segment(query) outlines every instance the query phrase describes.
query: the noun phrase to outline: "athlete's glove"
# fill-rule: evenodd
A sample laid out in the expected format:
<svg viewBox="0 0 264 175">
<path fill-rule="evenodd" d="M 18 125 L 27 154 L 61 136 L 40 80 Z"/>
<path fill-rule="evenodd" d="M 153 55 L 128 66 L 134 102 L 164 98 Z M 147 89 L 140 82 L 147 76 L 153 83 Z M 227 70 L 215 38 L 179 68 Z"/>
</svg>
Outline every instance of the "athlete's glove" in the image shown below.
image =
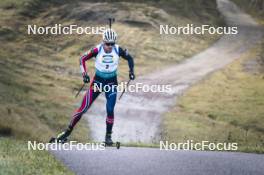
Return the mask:
<svg viewBox="0 0 264 175">
<path fill-rule="evenodd" d="M 90 78 L 88 74 L 85 72 L 83 75 L 83 82 L 85 83 L 89 83 L 90 82 Z"/>
<path fill-rule="evenodd" d="M 134 80 L 135 78 L 135 76 L 134 71 L 129 71 L 129 76 L 130 80 Z"/>
</svg>

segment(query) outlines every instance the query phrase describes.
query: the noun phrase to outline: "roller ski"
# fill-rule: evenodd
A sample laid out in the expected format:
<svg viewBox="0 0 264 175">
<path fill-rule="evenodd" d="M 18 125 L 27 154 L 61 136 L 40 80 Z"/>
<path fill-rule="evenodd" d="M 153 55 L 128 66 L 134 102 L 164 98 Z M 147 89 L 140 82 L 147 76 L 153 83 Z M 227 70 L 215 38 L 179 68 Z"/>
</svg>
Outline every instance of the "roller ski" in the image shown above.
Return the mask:
<svg viewBox="0 0 264 175">
<path fill-rule="evenodd" d="M 73 130 L 69 128 L 67 129 L 61 133 L 55 138 L 56 137 L 52 137 L 49 142 L 50 143 L 62 143 L 62 144 L 66 142 L 67 142 L 69 134 L 70 135 L 72 131 Z"/>
<path fill-rule="evenodd" d="M 121 142 L 113 142 L 111 137 L 111 133 L 107 133 L 105 137 L 105 142 L 104 140 L 105 146 L 106 147 L 117 147 L 115 148 L 120 149 L 121 144 L 119 143 Z"/>
</svg>

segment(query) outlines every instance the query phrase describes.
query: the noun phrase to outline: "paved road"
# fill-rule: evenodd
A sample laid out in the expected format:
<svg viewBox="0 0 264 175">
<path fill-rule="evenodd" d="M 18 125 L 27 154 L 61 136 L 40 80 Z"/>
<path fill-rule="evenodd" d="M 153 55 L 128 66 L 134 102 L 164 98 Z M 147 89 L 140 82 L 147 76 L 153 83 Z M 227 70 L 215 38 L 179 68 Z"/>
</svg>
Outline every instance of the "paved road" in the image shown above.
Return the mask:
<svg viewBox="0 0 264 175">
<path fill-rule="evenodd" d="M 155 175 L 221 175 L 264 175 L 264 155 L 242 153 L 220 152 L 185 151 L 167 151 L 151 148 L 143 148 L 121 147 L 120 151 L 114 148 L 107 148 L 106 150 L 96 151 L 60 151 L 56 152 L 56 156 L 61 160 L 72 170 L 79 175 Z"/>
<path fill-rule="evenodd" d="M 159 124 L 162 113 L 167 111 L 173 105 L 180 93 L 210 73 L 223 67 L 231 62 L 247 51 L 257 43 L 263 36 L 262 30 L 252 18 L 239 10 L 234 4 L 227 0 L 217 0 L 219 10 L 224 16 L 228 25 L 239 27 L 239 34 L 234 36 L 224 36 L 207 50 L 187 60 L 181 64 L 172 66 L 158 74 L 151 74 L 137 79 L 147 84 L 154 84 L 161 81 L 157 78 L 163 77 L 163 84 L 169 83 L 173 85 L 174 89 L 173 94 L 126 94 L 117 107 L 116 113 L 121 117 L 116 120 L 114 137 L 124 142 L 131 141 L 151 142 L 155 137 L 158 141 Z M 158 174 L 162 175 L 179 174 L 190 175 L 188 174 L 215 175 L 264 175 L 264 155 L 239 153 L 186 151 L 160 151 L 159 149 L 123 147 L 119 150 L 112 148 L 102 151 L 79 151 L 75 150 L 69 151 L 59 151 L 53 152 L 57 158 L 61 160 L 72 170 L 77 174 L 98 175 L 106 174 L 109 175 L 139 175 Z M 92 116 L 104 116 L 104 108 L 100 109 L 96 108 L 97 110 L 92 109 L 89 113 L 89 122 L 93 138 L 96 140 L 102 140 L 104 135 L 105 119 Z M 98 103 L 104 103 L 99 97 Z M 180 76 L 171 76 L 173 75 L 182 75 Z"/>
</svg>

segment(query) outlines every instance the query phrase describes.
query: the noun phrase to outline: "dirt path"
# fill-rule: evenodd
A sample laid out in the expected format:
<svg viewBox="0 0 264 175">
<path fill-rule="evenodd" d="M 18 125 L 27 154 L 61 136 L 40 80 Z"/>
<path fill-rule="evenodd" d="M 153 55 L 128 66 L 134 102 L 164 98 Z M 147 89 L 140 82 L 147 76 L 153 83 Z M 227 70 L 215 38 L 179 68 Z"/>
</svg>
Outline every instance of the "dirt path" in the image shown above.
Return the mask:
<svg viewBox="0 0 264 175">
<path fill-rule="evenodd" d="M 251 17 L 239 10 L 235 4 L 227 0 L 217 0 L 218 8 L 229 26 L 238 26 L 239 35 L 226 35 L 206 50 L 188 59 L 180 64 L 171 66 L 160 72 L 147 75 L 143 77 L 139 77 L 135 82 L 141 82 L 145 84 L 171 84 L 173 88 L 173 92 L 168 94 L 162 93 L 145 93 L 141 92 L 137 93 L 127 93 L 123 96 L 122 100 L 117 102 L 115 113 L 115 123 L 113 136 L 114 140 L 118 140 L 124 142 L 139 142 L 150 143 L 159 140 L 160 134 L 159 126 L 161 122 L 161 118 L 162 114 L 170 109 L 176 102 L 179 95 L 189 87 L 214 71 L 218 70 L 240 57 L 240 55 L 246 52 L 261 40 L 263 36 L 263 28 L 259 27 L 255 21 Z M 102 95 L 95 103 L 89 112 L 85 116 L 88 120 L 89 126 L 93 139 L 97 141 L 101 141 L 104 139 L 105 129 L 105 102 L 104 95 Z"/>
</svg>

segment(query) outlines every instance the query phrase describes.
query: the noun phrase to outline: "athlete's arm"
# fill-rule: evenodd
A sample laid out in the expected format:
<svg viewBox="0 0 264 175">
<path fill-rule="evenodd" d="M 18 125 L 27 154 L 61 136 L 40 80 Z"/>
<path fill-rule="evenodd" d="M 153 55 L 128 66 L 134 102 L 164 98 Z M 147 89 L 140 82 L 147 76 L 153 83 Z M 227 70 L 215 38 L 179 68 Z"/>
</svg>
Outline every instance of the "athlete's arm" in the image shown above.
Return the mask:
<svg viewBox="0 0 264 175">
<path fill-rule="evenodd" d="M 87 70 L 85 62 L 86 61 L 92 58 L 92 57 L 96 57 L 96 56 L 98 53 L 98 48 L 96 47 L 90 50 L 90 51 L 85 53 L 85 54 L 80 57 L 80 67 L 82 75 L 86 74 L 87 72 Z"/>
<path fill-rule="evenodd" d="M 119 56 L 121 56 L 123 58 L 128 61 L 129 71 L 130 72 L 134 72 L 134 62 L 132 57 L 125 48 L 125 50 L 123 50 L 120 46 L 119 48 Z"/>
</svg>

